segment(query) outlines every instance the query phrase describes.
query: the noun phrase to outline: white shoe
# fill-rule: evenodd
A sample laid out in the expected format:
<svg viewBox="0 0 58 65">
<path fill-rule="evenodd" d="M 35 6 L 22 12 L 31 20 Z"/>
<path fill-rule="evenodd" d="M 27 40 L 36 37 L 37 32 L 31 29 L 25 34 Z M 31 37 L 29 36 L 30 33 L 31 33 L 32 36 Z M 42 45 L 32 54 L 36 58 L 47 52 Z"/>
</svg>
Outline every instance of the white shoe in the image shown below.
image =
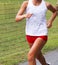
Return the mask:
<svg viewBox="0 0 58 65">
<path fill-rule="evenodd" d="M 47 65 L 51 65 L 51 63 L 47 63 Z"/>
<path fill-rule="evenodd" d="M 49 65 L 51 64 L 46 64 Z"/>
</svg>

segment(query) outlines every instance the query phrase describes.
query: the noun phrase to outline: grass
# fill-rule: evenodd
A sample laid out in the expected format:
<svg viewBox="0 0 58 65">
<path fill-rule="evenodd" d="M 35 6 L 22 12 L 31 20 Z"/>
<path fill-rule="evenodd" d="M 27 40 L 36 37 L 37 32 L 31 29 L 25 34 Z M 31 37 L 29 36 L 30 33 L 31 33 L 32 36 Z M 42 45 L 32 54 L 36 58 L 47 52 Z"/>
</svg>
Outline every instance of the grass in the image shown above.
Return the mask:
<svg viewBox="0 0 58 65">
<path fill-rule="evenodd" d="M 24 1 L 22 0 L 0 0 L 1 3 L 7 3 L 5 2 L 10 3 L 22 3 Z"/>
<path fill-rule="evenodd" d="M 25 36 L 25 29 L 24 31 L 25 27 L 25 20 L 23 20 L 20 22 L 16 23 L 15 21 L 15 17 L 17 12 L 19 8 L 21 3 L 22 3 L 23 0 L 18 0 L 20 1 L 16 0 L 10 0 L 4 1 L 6 0 L 0 0 L 0 65 L 16 65 L 21 62 L 23 62 L 27 60 L 27 52 L 29 51 L 29 47 L 26 41 Z M 57 17 L 54 22 L 53 25 L 54 26 L 50 29 L 49 30 L 49 34 L 48 32 L 49 38 L 47 44 L 45 46 L 42 51 L 44 52 L 42 53 L 46 53 L 47 52 L 58 48 L 58 17 Z M 48 20 L 51 14 L 48 10 L 47 17 Z M 57 2 L 53 0 L 54 1 L 49 0 L 49 2 L 53 3 L 53 5 Z"/>
</svg>

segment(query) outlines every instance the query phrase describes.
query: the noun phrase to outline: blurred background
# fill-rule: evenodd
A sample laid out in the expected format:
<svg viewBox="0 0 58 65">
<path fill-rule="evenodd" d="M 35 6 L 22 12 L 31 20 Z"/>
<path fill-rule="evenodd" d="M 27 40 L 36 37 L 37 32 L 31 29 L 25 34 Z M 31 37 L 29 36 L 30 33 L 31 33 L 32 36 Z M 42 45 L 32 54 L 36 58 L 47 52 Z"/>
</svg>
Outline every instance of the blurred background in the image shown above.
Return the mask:
<svg viewBox="0 0 58 65">
<path fill-rule="evenodd" d="M 0 65 L 17 65 L 19 63 L 23 62 L 27 60 L 27 52 L 29 51 L 29 47 L 27 41 L 26 43 L 25 32 L 25 22 L 26 24 L 25 19 L 20 22 L 16 22 L 15 19 L 17 13 L 20 8 L 21 5 L 24 0 L 0 0 Z M 47 52 L 58 48 L 58 18 L 57 16 L 53 23 L 53 25 L 51 29 L 49 29 L 49 31 L 48 35 L 49 35 L 47 44 L 45 46 L 42 51 L 44 52 L 42 53 L 46 53 Z M 49 2 L 54 6 L 56 6 L 57 1 L 55 0 L 45 0 Z M 49 11 L 48 11 L 46 16 L 48 21 L 48 19 L 49 19 L 52 13 Z"/>
</svg>

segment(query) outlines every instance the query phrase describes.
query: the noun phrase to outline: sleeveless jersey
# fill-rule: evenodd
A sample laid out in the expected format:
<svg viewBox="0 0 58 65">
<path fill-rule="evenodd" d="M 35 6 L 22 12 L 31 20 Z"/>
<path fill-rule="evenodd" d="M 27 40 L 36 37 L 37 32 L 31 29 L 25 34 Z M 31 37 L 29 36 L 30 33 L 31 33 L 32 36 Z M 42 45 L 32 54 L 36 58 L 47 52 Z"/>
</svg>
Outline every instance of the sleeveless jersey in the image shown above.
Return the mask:
<svg viewBox="0 0 58 65">
<path fill-rule="evenodd" d="M 40 4 L 41 5 L 35 6 L 32 1 L 33 0 L 29 0 L 28 5 L 26 9 L 26 13 L 29 13 L 33 15 L 29 18 L 26 18 L 26 35 L 34 36 L 38 36 L 47 35 L 48 33 L 48 31 L 46 23 L 46 13 L 47 9 L 45 1 L 43 0 L 42 1 Z"/>
</svg>

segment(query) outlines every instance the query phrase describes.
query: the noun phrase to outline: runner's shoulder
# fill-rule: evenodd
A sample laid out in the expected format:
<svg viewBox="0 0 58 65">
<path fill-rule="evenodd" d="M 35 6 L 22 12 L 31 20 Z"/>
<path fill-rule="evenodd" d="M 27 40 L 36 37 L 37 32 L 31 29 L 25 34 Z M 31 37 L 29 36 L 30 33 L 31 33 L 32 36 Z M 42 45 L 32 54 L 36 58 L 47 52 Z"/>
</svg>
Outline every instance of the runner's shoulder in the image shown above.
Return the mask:
<svg viewBox="0 0 58 65">
<path fill-rule="evenodd" d="M 27 0 L 23 2 L 22 5 L 23 7 L 27 7 L 28 3 L 28 0 Z"/>
<path fill-rule="evenodd" d="M 46 5 L 48 9 L 50 8 L 51 4 L 52 3 L 46 2 Z"/>
</svg>

